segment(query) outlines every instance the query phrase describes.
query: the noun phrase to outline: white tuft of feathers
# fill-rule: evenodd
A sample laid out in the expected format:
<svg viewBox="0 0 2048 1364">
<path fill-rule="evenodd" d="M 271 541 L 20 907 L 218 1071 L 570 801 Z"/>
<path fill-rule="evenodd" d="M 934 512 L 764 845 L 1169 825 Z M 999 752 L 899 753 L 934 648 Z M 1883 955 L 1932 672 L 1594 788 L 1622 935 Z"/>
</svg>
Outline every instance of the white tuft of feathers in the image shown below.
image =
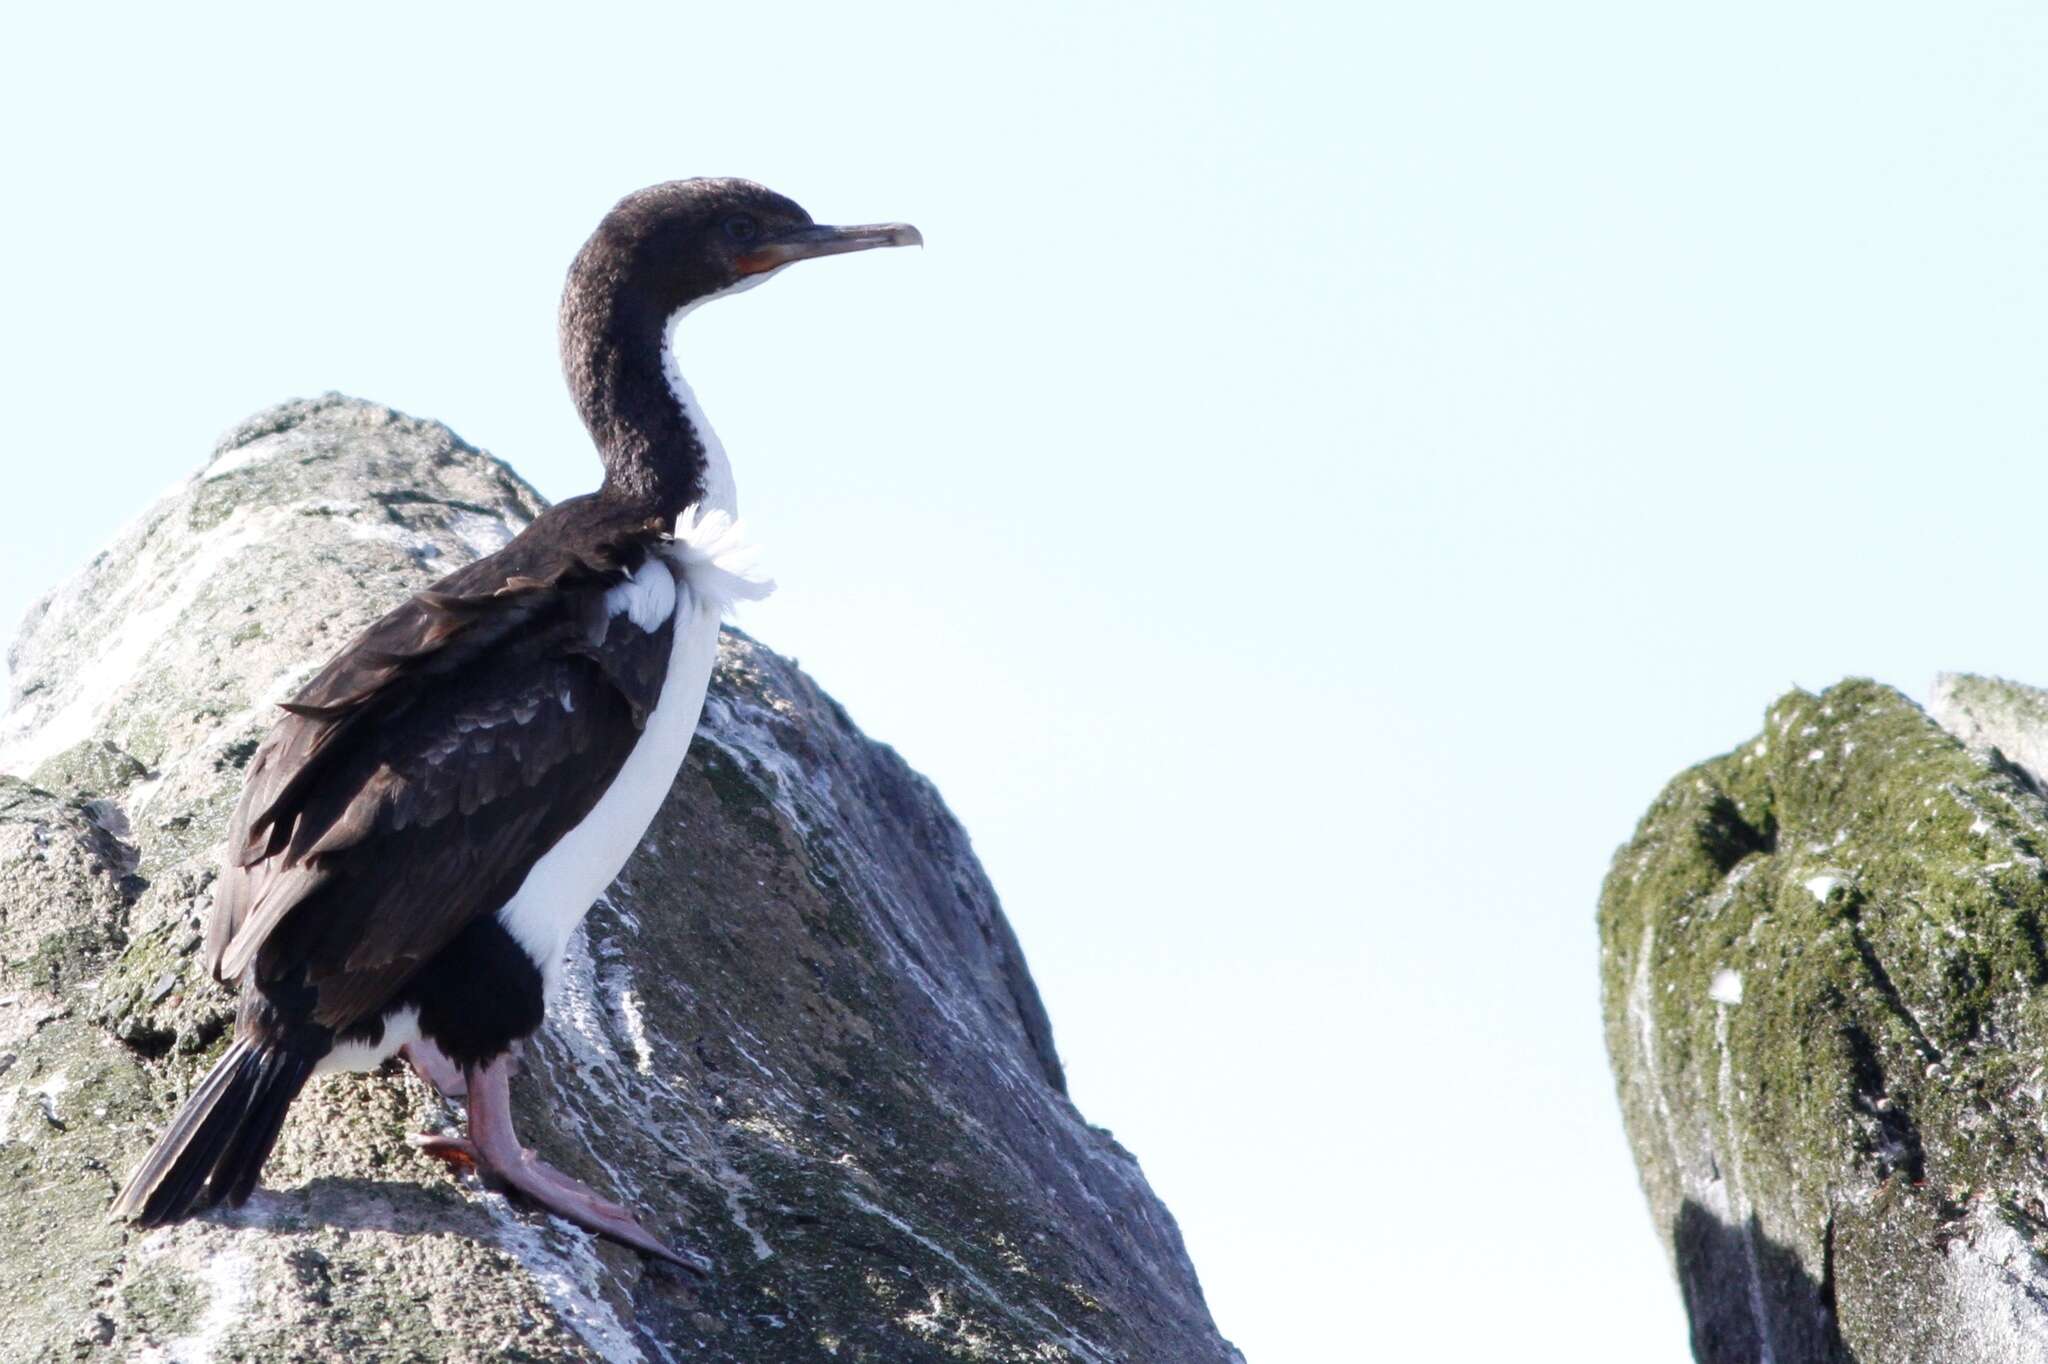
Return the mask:
<svg viewBox="0 0 2048 1364">
<path fill-rule="evenodd" d="M 608 613 L 613 616 L 624 615 L 643 632 L 653 633 L 673 614 L 676 601 L 676 577 L 668 566 L 651 558 L 633 575 L 607 591 L 605 600 Z"/>
<path fill-rule="evenodd" d="M 757 552 L 744 539 L 740 521 L 729 513 L 693 504 L 678 515 L 673 539 L 664 552 L 677 565 L 691 593 L 723 614 L 739 602 L 762 600 L 775 590 L 773 581 L 759 575 L 755 567 Z"/>
</svg>

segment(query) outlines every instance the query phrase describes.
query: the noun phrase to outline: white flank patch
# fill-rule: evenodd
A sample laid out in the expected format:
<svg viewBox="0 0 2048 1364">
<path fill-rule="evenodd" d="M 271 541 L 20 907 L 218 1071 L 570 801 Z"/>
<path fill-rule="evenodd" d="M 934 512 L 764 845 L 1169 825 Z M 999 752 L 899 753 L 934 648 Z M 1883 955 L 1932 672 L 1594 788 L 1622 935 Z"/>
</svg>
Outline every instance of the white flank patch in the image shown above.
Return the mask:
<svg viewBox="0 0 2048 1364">
<path fill-rule="evenodd" d="M 549 996 L 555 992 L 566 942 L 593 902 L 611 883 L 639 843 L 673 783 L 699 719 L 717 653 L 720 617 L 735 601 L 765 597 L 774 586 L 754 576 L 738 524 L 728 512 L 690 507 L 678 517 L 675 536 L 630 582 L 615 589 L 607 604 L 621 613 L 656 610 L 661 602 L 659 588 L 639 580 L 651 571 L 672 578 L 674 629 L 672 651 L 660 696 L 626 762 L 591 812 L 537 862 L 511 900 L 499 912 L 500 922 L 542 970 Z"/>
<path fill-rule="evenodd" d="M 1719 1004 L 1730 1006 L 1741 1005 L 1743 998 L 1743 977 L 1738 971 L 1723 969 L 1715 972 L 1712 978 L 1708 993 L 1711 1000 Z"/>
<path fill-rule="evenodd" d="M 354 1040 L 340 1042 L 317 1064 L 313 1072 L 315 1076 L 346 1071 L 361 1072 L 374 1070 L 402 1047 L 419 1039 L 419 1009 L 410 1005 L 385 1018 L 382 1038 L 375 1044 Z"/>
</svg>

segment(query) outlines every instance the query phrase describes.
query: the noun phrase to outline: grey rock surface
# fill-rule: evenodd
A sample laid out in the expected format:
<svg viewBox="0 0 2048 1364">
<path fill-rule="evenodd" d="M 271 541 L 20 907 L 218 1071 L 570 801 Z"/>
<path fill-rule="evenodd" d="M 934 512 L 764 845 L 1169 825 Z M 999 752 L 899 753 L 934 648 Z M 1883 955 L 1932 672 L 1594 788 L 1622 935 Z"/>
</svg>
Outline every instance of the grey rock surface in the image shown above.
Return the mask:
<svg viewBox="0 0 2048 1364">
<path fill-rule="evenodd" d="M 481 1189 L 411 1151 L 403 1137 L 455 1121 L 434 1094 L 400 1070 L 316 1081 L 294 1108 L 261 1190 L 243 1210 L 143 1235 L 104 1220 L 115 1187 L 223 1043 L 233 996 L 206 978 L 196 954 L 227 812 L 274 703 L 395 600 L 514 535 L 543 505 L 508 469 L 436 424 L 335 395 L 262 413 L 32 613 L 10 655 L 15 695 L 0 724 L 0 1352 L 6 1360 L 1228 1360 L 1175 1227 L 1130 1155 L 1068 1102 L 1045 1013 L 993 891 L 935 791 L 784 659 L 729 630 L 697 742 L 653 830 L 573 945 L 565 987 L 514 1085 L 528 1140 L 550 1160 L 636 1205 L 656 1231 L 712 1257 L 718 1273 L 705 1287 Z"/>
<path fill-rule="evenodd" d="M 1654 1219 L 1674 1260 L 1699 1361 L 1967 1364 L 2048 1360 L 2048 863 L 2048 809 L 2038 777 L 2008 755 L 2048 753 L 2048 694 L 1987 678 L 1947 677 L 1934 688 L 1939 723 L 1894 690 L 1860 680 L 1779 699 L 1756 738 L 1675 778 L 1616 857 L 1600 905 L 1604 1017 L 1624 1119 Z"/>
</svg>

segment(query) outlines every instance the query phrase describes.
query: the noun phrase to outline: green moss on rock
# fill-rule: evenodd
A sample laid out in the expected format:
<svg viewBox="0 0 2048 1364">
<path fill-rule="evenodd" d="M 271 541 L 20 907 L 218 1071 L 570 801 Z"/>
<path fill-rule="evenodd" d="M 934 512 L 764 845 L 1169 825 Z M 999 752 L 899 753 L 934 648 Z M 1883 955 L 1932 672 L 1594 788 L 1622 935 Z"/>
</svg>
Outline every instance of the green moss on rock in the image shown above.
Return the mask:
<svg viewBox="0 0 2048 1364">
<path fill-rule="evenodd" d="M 37 785 L 81 798 L 116 796 L 147 774 L 145 764 L 107 741 L 95 738 L 84 740 L 45 762 L 33 772 L 31 779 Z"/>
<path fill-rule="evenodd" d="M 2048 811 L 2028 780 L 1991 752 L 1966 748 L 1899 692 L 1862 680 L 1779 699 L 1757 738 L 1674 779 L 1615 858 L 1600 903 L 1603 1005 L 1623 1113 L 1654 1216 L 1672 1249 L 1702 1359 L 1732 1358 L 1770 1341 L 1779 1359 L 1977 1359 L 1953 1327 L 1957 1301 L 1984 1299 L 1997 1275 L 1968 1259 L 1984 1228 L 2041 1203 L 2048 1158 L 2041 1103 L 2048 913 Z M 2040 1279 L 2043 1266 L 2031 1252 L 1998 1271 L 2014 1283 Z M 2048 1341 L 2048 1319 L 2015 1288 L 2021 1306 Z"/>
</svg>

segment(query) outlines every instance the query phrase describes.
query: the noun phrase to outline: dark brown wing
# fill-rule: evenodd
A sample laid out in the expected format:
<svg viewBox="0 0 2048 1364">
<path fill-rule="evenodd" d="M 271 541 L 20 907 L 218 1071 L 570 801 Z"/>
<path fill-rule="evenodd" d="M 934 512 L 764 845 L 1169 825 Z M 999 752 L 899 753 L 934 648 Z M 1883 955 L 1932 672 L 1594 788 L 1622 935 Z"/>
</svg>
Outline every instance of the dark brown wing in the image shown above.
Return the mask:
<svg viewBox="0 0 2048 1364">
<path fill-rule="evenodd" d="M 646 563 L 661 529 L 649 524 L 609 526 L 581 500 L 554 508 L 510 546 L 410 600 L 369 628 L 301 691 L 252 759 L 208 930 L 207 957 L 218 978 L 302 982 L 317 991 L 314 1020 L 337 1029 L 374 1012 L 475 917 L 502 906 L 540 857 L 589 812 L 626 758 L 660 692 L 672 643 L 673 614 L 650 631 L 607 610 L 605 594 Z"/>
</svg>

